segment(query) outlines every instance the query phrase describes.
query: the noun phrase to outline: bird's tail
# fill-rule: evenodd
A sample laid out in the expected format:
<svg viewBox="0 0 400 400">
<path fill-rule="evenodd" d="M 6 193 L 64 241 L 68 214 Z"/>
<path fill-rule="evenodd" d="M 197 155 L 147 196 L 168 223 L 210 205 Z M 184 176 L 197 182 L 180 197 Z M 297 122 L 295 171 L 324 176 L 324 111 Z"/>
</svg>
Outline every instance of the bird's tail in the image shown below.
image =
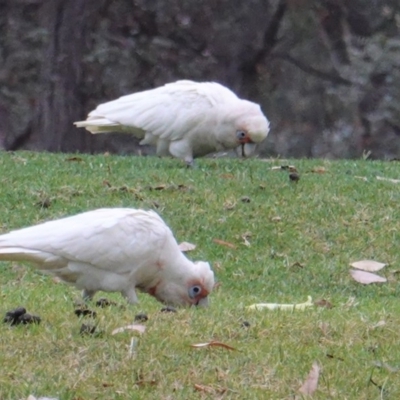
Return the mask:
<svg viewBox="0 0 400 400">
<path fill-rule="evenodd" d="M 83 128 L 87 129 L 90 133 L 95 134 L 111 132 L 123 132 L 123 127 L 117 123 L 114 122 L 102 117 L 97 118 L 90 118 L 87 120 L 74 122 L 74 125 L 79 128 Z"/>
<path fill-rule="evenodd" d="M 58 257 L 50 253 L 40 251 L 36 250 L 19 247 L 13 247 L 0 247 L 0 261 L 28 261 L 37 263 L 41 264 L 42 269 L 46 270 L 46 269 L 50 270 L 54 268 L 58 268 L 60 265 L 64 266 L 65 262 Z"/>
</svg>

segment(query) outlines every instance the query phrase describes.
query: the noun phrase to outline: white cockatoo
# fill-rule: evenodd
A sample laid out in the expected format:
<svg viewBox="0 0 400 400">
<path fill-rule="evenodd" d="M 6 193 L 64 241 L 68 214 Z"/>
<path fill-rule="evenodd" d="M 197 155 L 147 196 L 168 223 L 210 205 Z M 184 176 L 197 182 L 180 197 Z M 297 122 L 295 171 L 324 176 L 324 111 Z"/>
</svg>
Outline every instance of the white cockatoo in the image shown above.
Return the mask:
<svg viewBox="0 0 400 400">
<path fill-rule="evenodd" d="M 232 91 L 215 82 L 207 82 L 199 83 L 187 80 L 182 80 L 153 89 L 121 97 L 115 100 L 101 104 L 94 110 L 89 113 L 86 121 L 80 121 L 73 123 L 78 127 L 84 127 L 93 134 L 111 132 L 121 132 L 130 133 L 141 139 L 140 144 L 154 145 L 159 156 L 171 155 L 184 160 L 189 165 L 193 165 L 193 158 L 242 146 L 242 156 L 252 155 L 256 144 L 261 142 L 267 137 L 269 130 L 269 123 L 258 104 L 238 98 Z"/>
<path fill-rule="evenodd" d="M 91 299 L 97 291 L 120 292 L 131 304 L 138 301 L 135 289 L 148 293 L 163 303 L 174 305 L 207 305 L 207 297 L 214 287 L 214 275 L 208 262 L 192 262 L 181 252 L 171 230 L 156 212 L 127 208 L 103 208 L 21 229 L 0 235 L 0 260 L 24 260 L 36 262 L 40 270 L 52 274 L 82 290 L 85 299 Z"/>
</svg>

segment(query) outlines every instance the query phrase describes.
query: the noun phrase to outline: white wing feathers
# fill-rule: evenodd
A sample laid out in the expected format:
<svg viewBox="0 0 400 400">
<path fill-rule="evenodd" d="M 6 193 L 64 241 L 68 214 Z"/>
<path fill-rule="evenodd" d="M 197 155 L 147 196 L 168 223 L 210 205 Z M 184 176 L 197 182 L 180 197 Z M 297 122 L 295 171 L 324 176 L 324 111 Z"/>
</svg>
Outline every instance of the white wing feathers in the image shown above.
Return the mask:
<svg viewBox="0 0 400 400">
<path fill-rule="evenodd" d="M 201 301 L 206 300 L 214 285 L 214 277 L 208 263 L 201 262 L 195 264 L 186 258 L 180 250 L 171 230 L 155 212 L 132 209 L 116 208 L 96 210 L 18 230 L 0 236 L 0 260 L 24 260 L 36 262 L 41 270 L 51 273 L 85 291 L 85 297 L 91 297 L 99 290 L 111 292 L 119 291 L 132 303 L 137 302 L 135 288 L 145 291 L 163 302 L 174 304 L 201 304 Z"/>
<path fill-rule="evenodd" d="M 42 260 L 45 264 L 38 267 L 42 269 L 51 268 L 55 262 L 57 267 L 70 261 L 86 262 L 102 269 L 112 269 L 116 272 L 125 272 L 130 269 L 138 258 L 155 251 L 153 247 L 147 252 L 144 240 L 149 240 L 154 245 L 165 240 L 165 235 L 172 234 L 157 214 L 153 212 L 145 212 L 140 210 L 120 209 L 101 209 L 97 210 L 19 230 L 0 236 L 0 259 L 11 253 L 26 254 L 28 259 Z"/>
<path fill-rule="evenodd" d="M 84 127 L 93 133 L 103 132 L 110 131 L 122 131 L 131 132 L 140 138 L 144 137 L 145 132 L 150 132 L 154 136 L 170 140 L 179 140 L 191 129 L 204 120 L 205 113 L 209 119 L 215 107 L 228 101 L 239 101 L 238 97 L 228 89 L 216 83 L 211 82 L 200 84 L 190 81 L 178 81 L 158 88 L 125 96 L 113 101 L 101 104 L 93 111 L 89 113 L 87 120 L 74 123 L 79 127 Z M 147 140 L 143 144 L 154 144 L 153 140 Z"/>
</svg>

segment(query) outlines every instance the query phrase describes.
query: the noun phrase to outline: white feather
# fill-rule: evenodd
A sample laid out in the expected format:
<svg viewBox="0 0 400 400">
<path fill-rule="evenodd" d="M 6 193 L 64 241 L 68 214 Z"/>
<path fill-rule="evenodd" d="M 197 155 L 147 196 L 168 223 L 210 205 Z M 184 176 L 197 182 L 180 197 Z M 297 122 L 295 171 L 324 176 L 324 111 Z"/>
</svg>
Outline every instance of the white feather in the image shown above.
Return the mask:
<svg viewBox="0 0 400 400">
<path fill-rule="evenodd" d="M 14 231 L 0 236 L 0 260 L 24 260 L 36 262 L 40 270 L 53 274 L 65 281 L 73 284 L 84 291 L 86 297 L 91 297 L 99 290 L 121 292 L 132 303 L 137 302 L 135 288 L 147 292 L 163 302 L 171 304 L 197 304 L 212 291 L 214 283 L 213 273 L 208 263 L 193 263 L 181 252 L 171 230 L 155 212 L 124 208 L 111 208 L 94 210 L 73 216 Z M 197 285 L 202 289 L 200 295 L 189 297 L 189 289 Z"/>
<path fill-rule="evenodd" d="M 269 131 L 269 123 L 261 110 L 259 105 L 239 98 L 231 91 L 218 83 L 210 82 L 199 83 L 185 80 L 169 84 L 153 89 L 121 97 L 115 100 L 100 105 L 94 110 L 89 113 L 87 120 L 75 122 L 76 127 L 84 127 L 92 133 L 117 132 L 131 133 L 142 140 L 141 144 L 157 145 L 157 155 L 172 155 L 191 163 L 194 157 L 202 156 L 217 151 L 232 149 L 240 145 L 237 135 L 238 130 L 246 132 L 247 140 L 254 143 L 259 143 L 265 139 Z"/>
</svg>

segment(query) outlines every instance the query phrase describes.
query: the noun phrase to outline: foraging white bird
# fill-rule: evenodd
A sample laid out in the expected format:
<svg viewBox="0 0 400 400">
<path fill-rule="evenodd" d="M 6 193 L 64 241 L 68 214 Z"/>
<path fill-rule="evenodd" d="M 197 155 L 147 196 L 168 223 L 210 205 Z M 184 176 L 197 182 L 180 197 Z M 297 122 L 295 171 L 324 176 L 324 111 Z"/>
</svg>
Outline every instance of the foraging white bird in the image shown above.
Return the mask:
<svg viewBox="0 0 400 400">
<path fill-rule="evenodd" d="M 41 271 L 55 275 L 65 282 L 70 283 L 83 290 L 83 297 L 90 299 L 97 291 L 120 292 L 131 303 L 138 303 L 135 288 L 147 293 L 164 303 L 174 305 L 207 305 L 207 297 L 214 287 L 214 275 L 208 262 L 192 262 L 181 252 L 170 229 L 156 212 L 125 208 L 99 209 L 21 229 L 0 235 L 0 260 L 24 260 L 36 262 Z"/>
<path fill-rule="evenodd" d="M 93 134 L 111 132 L 121 132 L 130 133 L 141 139 L 140 144 L 156 145 L 157 155 L 162 156 L 170 155 L 185 160 L 188 165 L 193 165 L 193 158 L 202 156 L 215 152 L 242 147 L 242 156 L 252 155 L 256 144 L 261 142 L 267 137 L 269 130 L 269 122 L 262 112 L 258 104 L 238 98 L 232 91 L 215 82 L 209 82 L 199 83 L 187 80 L 182 80 L 153 89 L 121 97 L 113 101 L 101 104 L 94 110 L 89 113 L 86 121 L 80 121 L 73 123 L 78 127 L 84 127 Z"/>
</svg>

